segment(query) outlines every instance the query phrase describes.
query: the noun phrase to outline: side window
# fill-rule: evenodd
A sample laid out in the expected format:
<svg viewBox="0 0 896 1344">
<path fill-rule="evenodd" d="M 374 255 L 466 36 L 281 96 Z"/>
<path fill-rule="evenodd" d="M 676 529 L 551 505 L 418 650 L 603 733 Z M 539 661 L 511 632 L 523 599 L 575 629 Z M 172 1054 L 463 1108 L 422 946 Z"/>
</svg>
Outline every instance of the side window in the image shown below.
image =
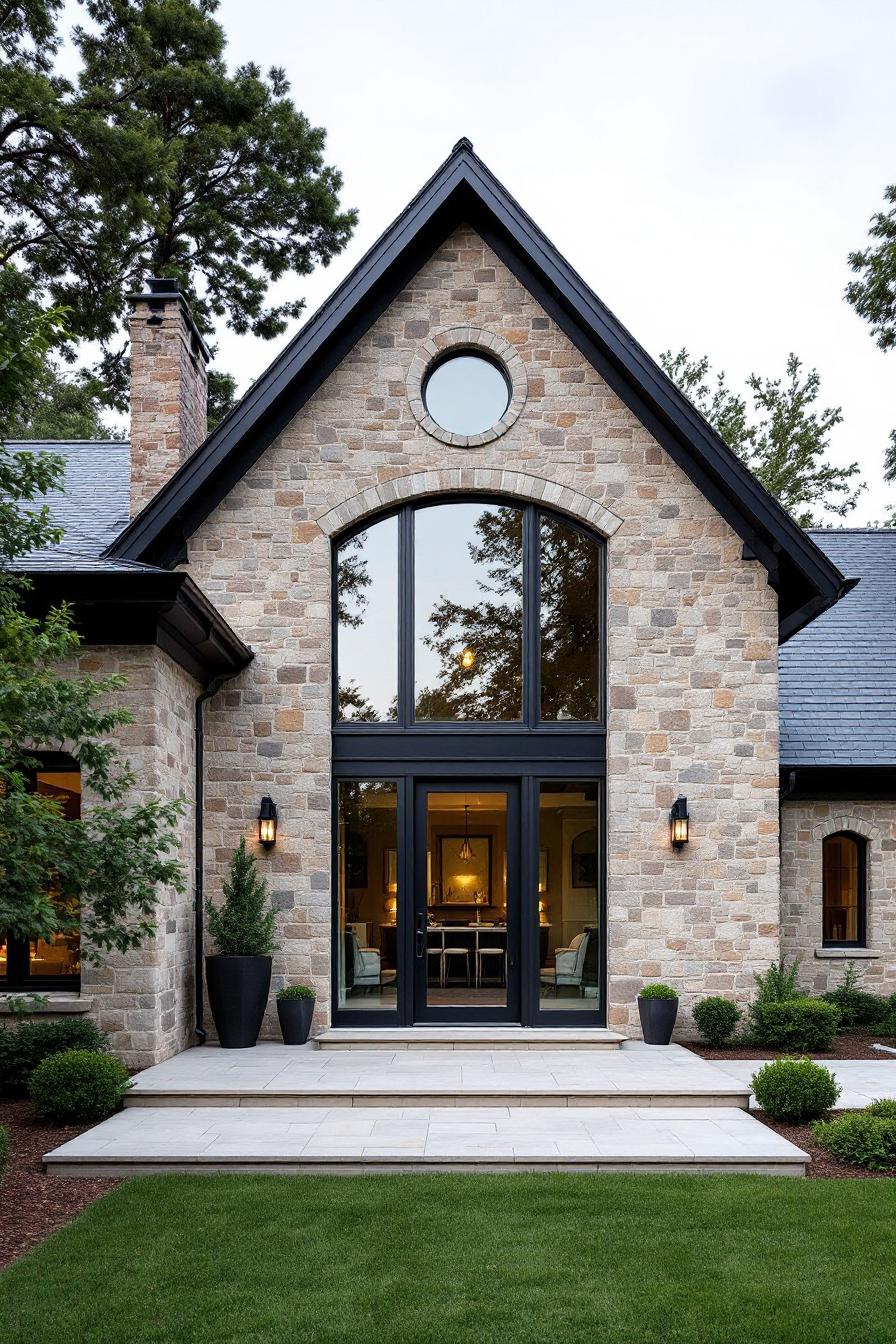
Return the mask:
<svg viewBox="0 0 896 1344">
<path fill-rule="evenodd" d="M 866 867 L 866 840 L 847 831 L 826 836 L 823 841 L 823 942 L 827 945 L 846 945 L 861 946 L 865 945 Z"/>
</svg>

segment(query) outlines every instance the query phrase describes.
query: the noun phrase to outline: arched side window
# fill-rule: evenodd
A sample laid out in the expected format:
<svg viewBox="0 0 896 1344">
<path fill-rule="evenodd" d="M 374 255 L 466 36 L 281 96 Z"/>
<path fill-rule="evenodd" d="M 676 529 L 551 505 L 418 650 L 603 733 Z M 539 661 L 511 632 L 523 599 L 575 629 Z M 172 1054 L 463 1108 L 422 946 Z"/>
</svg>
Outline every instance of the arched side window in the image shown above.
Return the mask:
<svg viewBox="0 0 896 1344">
<path fill-rule="evenodd" d="M 860 836 L 847 832 L 839 832 L 823 838 L 823 944 L 833 946 L 864 946 L 866 939 L 866 841 Z"/>
</svg>

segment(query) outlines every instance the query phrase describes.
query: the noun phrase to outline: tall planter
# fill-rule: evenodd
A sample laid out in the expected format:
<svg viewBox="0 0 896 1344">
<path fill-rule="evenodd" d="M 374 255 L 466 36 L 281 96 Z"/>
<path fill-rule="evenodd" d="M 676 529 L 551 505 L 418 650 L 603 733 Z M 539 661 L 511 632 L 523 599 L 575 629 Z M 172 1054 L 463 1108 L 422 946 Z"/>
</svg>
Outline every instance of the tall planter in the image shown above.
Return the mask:
<svg viewBox="0 0 896 1344">
<path fill-rule="evenodd" d="M 670 1043 L 678 1011 L 679 1002 L 678 998 L 646 998 L 638 997 L 638 1006 L 644 1043 L 654 1045 L 666 1045 Z"/>
<path fill-rule="evenodd" d="M 307 997 L 299 998 L 277 998 L 278 1016 L 284 1043 L 288 1045 L 303 1045 L 307 1042 L 311 1028 L 316 999 Z"/>
<path fill-rule="evenodd" d="M 206 979 L 209 1004 L 221 1047 L 232 1049 L 250 1048 L 256 1044 L 268 999 L 272 970 L 272 957 L 268 955 L 243 956 L 218 954 L 205 957 Z"/>
</svg>

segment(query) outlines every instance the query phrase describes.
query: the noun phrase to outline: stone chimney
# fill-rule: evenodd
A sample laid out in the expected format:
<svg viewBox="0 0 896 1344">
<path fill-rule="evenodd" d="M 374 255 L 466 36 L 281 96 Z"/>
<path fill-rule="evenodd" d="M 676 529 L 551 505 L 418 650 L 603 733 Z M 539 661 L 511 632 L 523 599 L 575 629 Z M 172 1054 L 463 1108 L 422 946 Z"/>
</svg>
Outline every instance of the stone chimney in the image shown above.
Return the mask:
<svg viewBox="0 0 896 1344">
<path fill-rule="evenodd" d="M 147 292 L 129 296 L 133 306 L 130 318 L 130 414 L 131 468 L 130 515 L 135 517 L 206 437 L 208 349 L 198 330 L 175 278 L 150 278 Z"/>
</svg>

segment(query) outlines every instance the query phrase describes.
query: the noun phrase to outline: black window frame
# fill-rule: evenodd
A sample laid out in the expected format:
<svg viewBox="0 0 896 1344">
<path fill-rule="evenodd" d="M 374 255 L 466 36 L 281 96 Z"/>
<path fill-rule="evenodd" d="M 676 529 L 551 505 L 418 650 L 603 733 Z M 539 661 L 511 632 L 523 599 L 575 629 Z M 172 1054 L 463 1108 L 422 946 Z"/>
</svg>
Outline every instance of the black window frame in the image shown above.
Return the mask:
<svg viewBox="0 0 896 1344">
<path fill-rule="evenodd" d="M 30 939 L 10 937 L 7 933 L 7 966 L 6 975 L 0 978 L 0 994 L 39 993 L 55 990 L 69 992 L 81 992 L 81 973 L 63 976 L 35 976 L 30 973 Z M 29 785 L 32 790 L 36 787 L 37 775 L 46 772 L 80 772 L 80 766 L 77 760 L 64 753 L 35 753 L 37 765 L 29 771 Z"/>
<path fill-rule="evenodd" d="M 867 947 L 867 838 L 851 830 L 843 829 L 825 835 L 822 840 L 822 946 L 826 948 L 850 948 L 863 949 Z M 856 918 L 857 937 L 853 940 L 835 940 L 824 937 L 825 921 L 825 898 L 824 894 L 825 848 L 828 841 L 846 839 L 855 844 L 857 855 L 857 895 Z"/>
<path fill-rule="evenodd" d="M 413 885 L 414 801 L 416 785 L 441 778 L 518 782 L 521 790 L 521 1017 L 525 1026 L 605 1026 L 607 1021 L 607 789 L 606 785 L 607 625 L 606 539 L 561 511 L 510 496 L 457 492 L 404 502 L 371 515 L 333 537 L 331 544 L 331 709 L 332 780 L 395 780 L 398 791 L 398 888 L 397 954 L 400 960 L 397 1009 L 359 1010 L 339 1008 L 338 847 L 338 789 L 332 788 L 331 832 L 332 912 L 331 947 L 333 1023 L 346 1026 L 410 1026 L 413 1022 L 411 983 L 413 929 L 408 900 Z M 450 503 L 470 503 L 518 508 L 523 514 L 523 719 L 516 721 L 416 721 L 414 717 L 414 515 L 425 508 Z M 540 783 L 550 781 L 594 781 L 599 787 L 598 817 L 600 856 L 598 895 L 600 996 L 593 1012 L 540 1008 L 537 939 L 537 894 Z M 338 720 L 338 558 L 340 545 L 386 518 L 398 514 L 398 720 L 392 721 Z M 544 515 L 560 521 L 597 546 L 599 567 L 599 719 L 585 721 L 540 719 L 540 517 Z"/>
</svg>

